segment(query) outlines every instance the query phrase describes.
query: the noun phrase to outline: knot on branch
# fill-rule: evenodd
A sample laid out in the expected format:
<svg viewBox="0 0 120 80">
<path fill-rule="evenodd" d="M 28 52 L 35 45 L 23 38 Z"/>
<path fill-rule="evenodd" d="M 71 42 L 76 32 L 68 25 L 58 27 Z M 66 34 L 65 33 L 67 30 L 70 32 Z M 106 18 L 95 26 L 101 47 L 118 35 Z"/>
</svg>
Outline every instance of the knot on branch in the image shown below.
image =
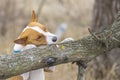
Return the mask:
<svg viewBox="0 0 120 80">
<path fill-rule="evenodd" d="M 49 66 L 54 66 L 52 65 L 56 62 L 56 58 L 52 57 L 48 57 L 50 58 L 46 58 L 45 61 Z"/>
</svg>

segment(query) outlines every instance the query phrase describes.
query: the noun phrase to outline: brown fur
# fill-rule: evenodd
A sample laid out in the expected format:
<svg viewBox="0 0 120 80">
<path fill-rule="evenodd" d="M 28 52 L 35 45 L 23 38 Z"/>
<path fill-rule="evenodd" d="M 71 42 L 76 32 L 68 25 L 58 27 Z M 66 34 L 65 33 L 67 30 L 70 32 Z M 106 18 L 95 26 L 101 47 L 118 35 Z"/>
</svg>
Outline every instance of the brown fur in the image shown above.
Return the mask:
<svg viewBox="0 0 120 80">
<path fill-rule="evenodd" d="M 16 43 L 24 45 L 24 46 L 28 44 L 33 44 L 37 46 L 39 45 L 46 44 L 47 44 L 46 37 L 42 34 L 40 34 L 40 33 L 36 31 L 31 29 L 28 29 L 26 30 L 20 34 L 19 38 L 14 41 Z M 47 32 L 48 31 L 45 26 L 39 23 L 36 16 L 35 11 L 33 11 L 32 16 L 31 22 L 27 25 L 30 27 L 37 26 L 41 28 L 43 31 Z M 10 80 L 22 80 L 24 79 L 20 76 L 14 76 L 14 77 L 7 79 Z"/>
<path fill-rule="evenodd" d="M 31 23 L 27 26 L 31 27 L 36 26 L 40 27 L 43 31 L 48 32 L 47 28 L 43 25 L 37 22 L 29 22 Z"/>
<path fill-rule="evenodd" d="M 24 45 L 24 46 L 28 44 L 33 44 L 38 46 L 39 45 L 43 44 L 47 44 L 46 40 L 44 35 L 41 34 L 36 31 L 31 29 L 28 29 L 26 30 L 20 34 L 19 38 L 13 42 L 20 44 Z M 32 27 L 36 26 L 40 27 L 43 31 L 47 32 L 48 31 L 46 27 L 38 22 L 36 21 L 38 21 L 36 17 L 35 13 L 33 10 L 31 22 L 27 25 L 30 27 Z"/>
<path fill-rule="evenodd" d="M 33 9 L 32 15 L 31 22 L 38 22 L 38 20 L 34 10 Z"/>
<path fill-rule="evenodd" d="M 20 39 L 23 38 L 25 38 L 26 39 L 24 43 L 22 44 L 24 45 L 31 44 L 38 45 L 36 46 L 43 44 L 47 44 L 46 39 L 46 37 L 42 34 L 41 34 L 38 32 L 31 29 L 28 29 L 20 35 Z"/>
<path fill-rule="evenodd" d="M 12 77 L 6 80 L 23 80 L 22 76 L 16 76 Z"/>
</svg>

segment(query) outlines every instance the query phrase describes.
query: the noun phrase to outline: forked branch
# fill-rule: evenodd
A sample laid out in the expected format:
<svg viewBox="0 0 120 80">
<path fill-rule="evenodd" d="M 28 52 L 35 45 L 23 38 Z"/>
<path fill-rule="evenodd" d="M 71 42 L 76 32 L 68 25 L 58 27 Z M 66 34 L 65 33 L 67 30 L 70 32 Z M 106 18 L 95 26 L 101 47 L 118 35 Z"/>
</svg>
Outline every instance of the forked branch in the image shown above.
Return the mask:
<svg viewBox="0 0 120 80">
<path fill-rule="evenodd" d="M 112 28 L 107 29 L 100 33 L 94 34 L 94 36 L 92 35 L 85 37 L 83 39 L 75 41 L 63 43 L 58 44 L 46 45 L 41 46 L 37 48 L 35 48 L 21 52 L 20 54 L 10 55 L 1 55 L 0 58 L 0 79 L 8 78 L 12 76 L 17 75 L 33 70 L 39 69 L 48 66 L 52 66 L 50 65 L 48 65 L 46 61 L 47 61 L 47 59 L 51 58 L 55 60 L 54 64 L 52 64 L 52 65 L 56 65 L 66 63 L 75 61 L 80 60 L 82 60 L 84 62 L 88 62 L 95 57 L 100 54 L 112 49 L 120 46 L 120 11 L 119 14 L 117 18 L 111 27 Z M 100 38 L 98 39 L 94 39 L 95 37 Z"/>
</svg>

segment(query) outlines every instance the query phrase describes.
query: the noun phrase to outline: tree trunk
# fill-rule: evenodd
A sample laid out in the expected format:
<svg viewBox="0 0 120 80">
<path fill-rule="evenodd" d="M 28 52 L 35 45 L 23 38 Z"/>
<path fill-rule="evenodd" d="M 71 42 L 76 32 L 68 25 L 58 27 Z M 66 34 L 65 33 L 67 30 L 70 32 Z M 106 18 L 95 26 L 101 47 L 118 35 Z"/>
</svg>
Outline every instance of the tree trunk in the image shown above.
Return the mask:
<svg viewBox="0 0 120 80">
<path fill-rule="evenodd" d="M 80 40 L 75 41 L 71 42 L 68 42 L 59 44 L 43 45 L 37 48 L 30 49 L 19 53 L 20 54 L 10 55 L 1 55 L 0 58 L 0 79 L 3 79 L 11 77 L 17 75 L 33 70 L 39 69 L 45 67 L 52 66 L 69 62 L 77 61 L 80 60 L 84 62 L 88 62 L 92 59 L 98 55 L 102 54 L 100 53 L 105 53 L 110 50 L 120 46 L 120 12 L 119 13 L 118 17 L 112 26 L 108 29 L 107 29 L 100 33 L 96 34 L 93 34 L 90 30 L 90 32 L 92 36 L 88 36 Z M 52 58 L 52 65 L 51 62 L 48 60 L 51 60 Z M 119 61 L 115 63 L 120 63 Z M 108 63 L 105 60 L 106 64 Z M 116 68 L 116 65 L 115 66 Z M 114 69 L 114 66 L 113 67 Z"/>
<path fill-rule="evenodd" d="M 94 8 L 93 13 L 93 19 L 92 26 L 91 26 L 93 31 L 97 32 L 107 27 L 111 26 L 114 20 L 116 15 L 120 9 L 120 0 L 95 0 Z"/>
<path fill-rule="evenodd" d="M 117 48 L 107 52 L 107 53 L 111 53 L 109 55 L 105 54 L 102 55 L 98 57 L 91 62 L 89 64 L 85 72 L 85 80 L 119 80 L 120 78 L 120 73 L 117 71 L 120 71 L 120 65 L 118 65 L 118 64 L 120 60 L 120 48 Z M 91 28 L 92 26 L 92 31 L 96 32 L 100 32 L 105 29 L 110 27 L 114 20 L 116 16 L 116 12 L 117 14 L 119 9 L 120 11 L 120 0 L 95 0 L 95 3 L 93 13 L 93 20 L 92 24 Z"/>
</svg>

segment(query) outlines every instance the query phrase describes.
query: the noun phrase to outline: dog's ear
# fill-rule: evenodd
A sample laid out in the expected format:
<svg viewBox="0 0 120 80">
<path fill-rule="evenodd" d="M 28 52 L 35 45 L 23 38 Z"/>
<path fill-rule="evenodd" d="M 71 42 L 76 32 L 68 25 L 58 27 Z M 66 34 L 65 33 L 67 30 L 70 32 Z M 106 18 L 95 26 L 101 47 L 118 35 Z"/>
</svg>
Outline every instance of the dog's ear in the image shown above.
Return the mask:
<svg viewBox="0 0 120 80">
<path fill-rule="evenodd" d="M 21 44 L 25 44 L 27 40 L 27 37 L 23 37 L 23 38 L 16 39 L 14 42 L 14 43 Z"/>
<path fill-rule="evenodd" d="M 31 22 L 37 22 L 38 21 L 37 16 L 34 10 L 32 12 L 32 17 Z"/>
</svg>

